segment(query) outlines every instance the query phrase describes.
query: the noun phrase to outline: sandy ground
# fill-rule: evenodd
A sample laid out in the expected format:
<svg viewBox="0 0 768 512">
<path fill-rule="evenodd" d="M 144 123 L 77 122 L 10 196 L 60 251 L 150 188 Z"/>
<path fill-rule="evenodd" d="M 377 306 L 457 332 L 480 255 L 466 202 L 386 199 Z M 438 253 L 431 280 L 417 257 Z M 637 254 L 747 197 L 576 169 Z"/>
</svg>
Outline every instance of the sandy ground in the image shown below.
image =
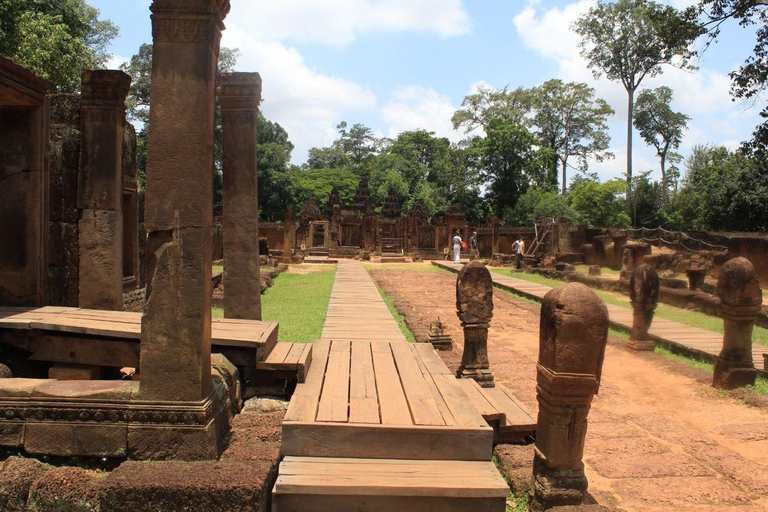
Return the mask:
<svg viewBox="0 0 768 512">
<path fill-rule="evenodd" d="M 593 403 L 584 457 L 585 466 L 590 485 L 590 501 L 617 510 L 768 510 L 768 413 L 763 409 L 750 407 L 735 398 L 721 396 L 709 386 L 711 375 L 653 353 L 637 354 L 624 349 L 624 340 L 611 337 L 607 349 L 601 389 Z M 539 307 L 495 289 L 495 312 L 489 335 L 489 357 L 496 382 L 513 390 L 533 413 L 537 410 L 535 387 L 535 365 L 538 353 Z M 444 272 L 427 272 L 394 269 L 372 271 L 372 275 L 388 294 L 403 301 L 403 313 L 424 324 L 440 316 L 453 337 L 454 351 L 440 353 L 454 369 L 458 364 L 462 350 L 460 325 L 455 313 L 455 275 Z M 525 490 L 531 475 L 532 447 L 506 446 L 496 450 L 517 488 Z"/>
</svg>

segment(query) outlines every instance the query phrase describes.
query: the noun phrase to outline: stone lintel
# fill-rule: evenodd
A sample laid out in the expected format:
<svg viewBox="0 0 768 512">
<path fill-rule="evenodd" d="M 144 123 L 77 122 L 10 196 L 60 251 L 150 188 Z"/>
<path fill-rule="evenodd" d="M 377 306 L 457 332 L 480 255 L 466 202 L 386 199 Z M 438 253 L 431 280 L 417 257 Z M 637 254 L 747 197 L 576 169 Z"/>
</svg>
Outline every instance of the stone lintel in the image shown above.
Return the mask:
<svg viewBox="0 0 768 512">
<path fill-rule="evenodd" d="M 29 70 L 0 55 L 0 89 L 8 90 L 8 98 L 4 97 L 3 105 L 7 104 L 19 106 L 34 106 L 43 104 L 46 100 L 47 96 L 47 92 L 51 89 L 52 83 Z"/>
</svg>

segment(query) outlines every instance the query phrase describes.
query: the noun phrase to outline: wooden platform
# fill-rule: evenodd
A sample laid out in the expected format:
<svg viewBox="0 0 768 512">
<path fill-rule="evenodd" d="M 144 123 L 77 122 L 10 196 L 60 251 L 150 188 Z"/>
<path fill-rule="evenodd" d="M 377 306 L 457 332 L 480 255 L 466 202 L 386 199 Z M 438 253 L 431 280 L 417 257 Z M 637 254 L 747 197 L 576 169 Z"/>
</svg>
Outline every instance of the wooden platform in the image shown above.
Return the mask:
<svg viewBox="0 0 768 512">
<path fill-rule="evenodd" d="M 296 375 L 299 383 L 305 382 L 306 374 L 310 366 L 312 358 L 313 345 L 309 343 L 278 342 L 273 348 L 264 361 L 257 362 L 256 367 L 259 370 L 265 370 L 281 372 L 285 372 Z"/>
<path fill-rule="evenodd" d="M 377 459 L 298 457 L 286 456 L 282 462 L 273 492 L 273 511 L 313 512 L 320 511 L 398 511 L 402 512 L 447 511 L 461 512 L 482 511 L 504 511 L 509 489 L 492 462 L 454 461 L 425 461 Z"/>
<path fill-rule="evenodd" d="M 474 379 L 459 379 L 459 383 L 473 405 L 494 430 L 494 444 L 506 444 L 530 441 L 536 436 L 537 421 L 526 408 L 509 390 L 502 386 L 498 385 L 494 388 L 482 388 Z"/>
<path fill-rule="evenodd" d="M 493 442 L 493 430 L 473 406 L 460 384 L 430 345 L 393 342 L 361 342 L 320 340 L 314 343 L 312 362 L 305 382 L 296 387 L 283 423 L 283 455 L 303 456 L 418 459 L 428 460 L 490 460 Z"/>
<path fill-rule="evenodd" d="M 715 362 L 722 348 L 723 338 L 722 333 L 702 329 L 682 324 L 655 316 L 650 330 L 649 335 L 656 343 L 709 362 Z M 540 303 L 545 294 L 550 291 L 551 287 L 495 273 L 491 273 L 494 285 L 536 301 Z M 606 304 L 608 310 L 610 326 L 628 333 L 632 330 L 632 309 Z M 768 375 L 767 371 L 763 367 L 763 354 L 768 352 L 768 346 L 752 343 L 753 360 L 758 371 L 764 375 Z M 462 266 L 447 262 L 432 261 L 434 265 L 456 273 L 461 270 Z"/>
<path fill-rule="evenodd" d="M 360 261 L 340 259 L 339 261 L 325 322 L 321 338 L 326 340 L 339 339 L 354 341 L 373 341 L 406 342 L 405 337 L 382 299 L 376 286 Z"/>
<path fill-rule="evenodd" d="M 0 329 L 26 331 L 23 336 L 10 336 L 6 341 L 32 352 L 30 359 L 93 365 L 137 367 L 141 332 L 141 313 L 47 306 L 40 308 L 0 308 Z M 222 353 L 236 365 L 255 367 L 258 360 L 263 360 L 277 342 L 278 324 L 274 322 L 213 318 L 212 323 L 212 347 L 214 352 Z"/>
</svg>

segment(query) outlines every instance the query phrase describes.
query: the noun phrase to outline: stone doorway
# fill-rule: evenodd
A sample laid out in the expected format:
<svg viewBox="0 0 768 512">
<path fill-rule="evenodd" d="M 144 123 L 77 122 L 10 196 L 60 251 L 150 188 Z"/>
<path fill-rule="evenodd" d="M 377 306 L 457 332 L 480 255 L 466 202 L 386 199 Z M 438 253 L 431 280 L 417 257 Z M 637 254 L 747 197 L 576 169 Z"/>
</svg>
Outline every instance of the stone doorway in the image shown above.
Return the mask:
<svg viewBox="0 0 768 512">
<path fill-rule="evenodd" d="M 311 247 L 327 247 L 327 228 L 328 224 L 326 220 L 322 222 L 312 222 L 310 226 L 310 237 Z"/>
</svg>

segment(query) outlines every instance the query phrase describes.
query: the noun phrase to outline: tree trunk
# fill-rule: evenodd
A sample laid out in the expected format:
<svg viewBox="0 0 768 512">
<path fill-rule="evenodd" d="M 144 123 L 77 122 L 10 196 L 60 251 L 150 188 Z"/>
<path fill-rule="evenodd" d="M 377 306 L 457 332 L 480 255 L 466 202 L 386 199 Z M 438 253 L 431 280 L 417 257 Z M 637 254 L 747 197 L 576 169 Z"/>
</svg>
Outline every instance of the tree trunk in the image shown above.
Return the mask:
<svg viewBox="0 0 768 512">
<path fill-rule="evenodd" d="M 566 174 L 567 164 L 567 160 L 562 160 L 562 195 L 566 195 L 567 189 Z"/>
<path fill-rule="evenodd" d="M 636 217 L 632 203 L 632 140 L 634 93 L 634 89 L 627 89 L 628 94 L 627 139 L 627 156 L 626 169 L 627 191 L 627 197 L 631 213 L 632 211 L 632 223 L 633 227 L 636 227 Z"/>
<path fill-rule="evenodd" d="M 663 153 L 660 157 L 661 170 L 662 180 L 662 204 L 665 209 L 668 205 L 668 185 L 666 181 L 666 170 L 665 165 L 666 157 L 666 153 Z"/>
</svg>

